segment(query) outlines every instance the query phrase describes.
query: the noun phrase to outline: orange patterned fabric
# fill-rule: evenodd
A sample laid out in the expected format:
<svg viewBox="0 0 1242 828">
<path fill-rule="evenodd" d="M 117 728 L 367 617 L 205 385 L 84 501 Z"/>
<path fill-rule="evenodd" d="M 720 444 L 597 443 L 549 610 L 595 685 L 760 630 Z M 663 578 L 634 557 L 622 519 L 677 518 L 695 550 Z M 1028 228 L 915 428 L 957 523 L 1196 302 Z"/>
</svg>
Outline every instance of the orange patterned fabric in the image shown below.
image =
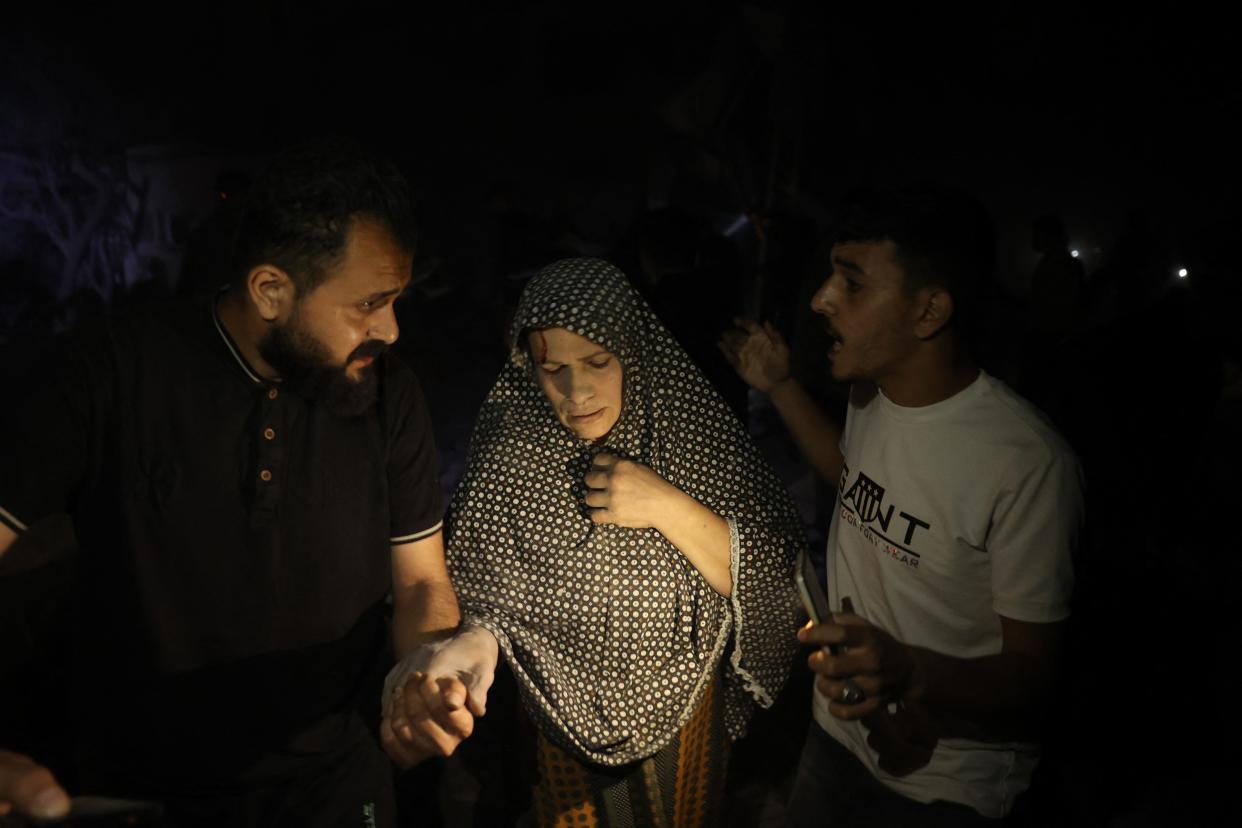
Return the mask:
<svg viewBox="0 0 1242 828">
<path fill-rule="evenodd" d="M 596 767 L 584 764 L 540 734 L 537 749 L 538 780 L 532 793 L 537 824 L 545 828 L 586 828 L 597 825 L 612 828 L 703 828 L 717 823 L 727 761 L 728 747 L 717 683 L 708 685 L 693 715 L 670 744 L 653 756 L 620 769 Z"/>
<path fill-rule="evenodd" d="M 587 768 L 575 760 L 567 753 L 540 735 L 537 744 L 537 765 L 539 776 L 532 797 L 538 824 L 544 828 L 592 828 L 599 824 L 590 777 Z"/>
<path fill-rule="evenodd" d="M 674 827 L 678 828 L 705 825 L 711 789 L 710 781 L 714 762 L 717 758 L 711 755 L 712 725 L 715 685 L 708 686 L 704 699 L 699 705 L 694 715 L 681 732 L 676 775 L 676 789 L 674 803 Z"/>
</svg>

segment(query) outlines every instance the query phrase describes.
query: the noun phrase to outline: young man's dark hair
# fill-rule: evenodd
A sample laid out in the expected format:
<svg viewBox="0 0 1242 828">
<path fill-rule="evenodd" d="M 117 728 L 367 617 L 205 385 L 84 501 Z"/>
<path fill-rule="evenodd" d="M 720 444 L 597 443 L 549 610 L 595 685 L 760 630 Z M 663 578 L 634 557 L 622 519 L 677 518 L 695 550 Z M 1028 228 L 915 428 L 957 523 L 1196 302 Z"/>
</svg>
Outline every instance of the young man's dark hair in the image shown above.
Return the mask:
<svg viewBox="0 0 1242 828">
<path fill-rule="evenodd" d="M 930 285 L 938 285 L 948 290 L 954 301 L 953 323 L 961 329 L 971 323 L 982 287 L 992 276 L 995 265 L 995 234 L 992 221 L 981 204 L 966 193 L 941 185 L 922 184 L 898 188 L 858 191 L 848 201 L 841 220 L 831 238 L 831 245 L 859 241 L 890 241 L 896 246 L 896 258 L 907 276 L 907 288 L 913 290 Z"/>
<path fill-rule="evenodd" d="M 232 277 L 235 282 L 244 279 L 249 268 L 267 262 L 289 273 L 302 297 L 319 285 L 344 251 L 351 220 L 363 217 L 382 223 L 402 249 L 412 253 L 416 240 L 414 212 L 409 186 L 393 163 L 374 155 L 350 139 L 330 138 L 316 140 L 287 150 L 276 157 L 247 193 L 232 259 Z"/>
</svg>

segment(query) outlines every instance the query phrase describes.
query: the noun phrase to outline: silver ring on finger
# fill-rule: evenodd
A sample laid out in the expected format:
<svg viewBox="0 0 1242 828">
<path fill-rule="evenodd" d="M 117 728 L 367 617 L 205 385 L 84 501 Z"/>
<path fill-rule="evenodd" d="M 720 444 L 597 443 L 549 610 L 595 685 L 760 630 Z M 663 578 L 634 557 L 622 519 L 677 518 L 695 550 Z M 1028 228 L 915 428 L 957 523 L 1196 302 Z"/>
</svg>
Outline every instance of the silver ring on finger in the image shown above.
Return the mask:
<svg viewBox="0 0 1242 828">
<path fill-rule="evenodd" d="M 845 680 L 841 695 L 841 702 L 847 705 L 854 705 L 863 701 L 867 697 L 862 689 L 851 679 Z"/>
</svg>

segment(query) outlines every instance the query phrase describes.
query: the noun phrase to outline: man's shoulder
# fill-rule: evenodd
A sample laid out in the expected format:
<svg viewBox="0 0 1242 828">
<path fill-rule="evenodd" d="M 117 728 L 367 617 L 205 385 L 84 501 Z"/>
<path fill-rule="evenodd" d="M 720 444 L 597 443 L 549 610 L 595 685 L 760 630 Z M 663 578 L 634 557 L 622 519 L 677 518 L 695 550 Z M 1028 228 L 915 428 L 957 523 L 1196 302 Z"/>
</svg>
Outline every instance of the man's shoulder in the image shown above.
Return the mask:
<svg viewBox="0 0 1242 828">
<path fill-rule="evenodd" d="M 981 372 L 978 378 L 968 387 L 949 399 L 921 409 L 899 409 L 878 395 L 868 396 L 865 388 L 855 392 L 851 400 L 851 413 L 857 423 L 874 422 L 878 439 L 900 438 L 902 445 L 941 464 L 951 459 L 954 467 L 971 470 L 970 477 L 975 480 L 988 473 L 1007 476 L 1013 473 L 1024 475 L 1031 469 L 1061 464 L 1074 465 L 1077 461 L 1071 448 L 1048 418 L 1035 406 L 998 379 Z"/>
<path fill-rule="evenodd" d="M 1081 491 L 1083 483 L 1081 465 L 1073 450 L 1045 414 L 1002 382 L 991 378 L 975 402 L 973 416 L 961 431 L 958 446 L 976 481 L 987 479 L 997 494 L 1031 490 L 1052 491 L 1048 486 L 1064 492 Z"/>
<path fill-rule="evenodd" d="M 75 364 L 97 380 L 148 371 L 168 381 L 176 377 L 187 364 L 187 356 L 206 351 L 204 334 L 209 324 L 209 317 L 195 314 L 190 307 L 178 305 L 129 308 L 99 313 L 83 319 L 71 330 L 58 335 L 49 348 L 49 357 L 63 370 L 71 370 Z"/>
<path fill-rule="evenodd" d="M 169 302 L 121 309 L 99 314 L 85 320 L 66 336 L 66 341 L 84 348 L 104 348 L 120 353 L 135 349 L 141 350 L 158 347 L 178 349 L 197 346 L 203 342 L 210 325 L 210 316 L 208 310 L 189 304 Z"/>
<path fill-rule="evenodd" d="M 986 374 L 981 376 L 983 386 L 977 400 L 981 425 L 995 434 L 995 438 L 1007 445 L 1050 458 L 1073 458 L 1074 454 L 1069 445 L 1046 414 L 1003 382 Z"/>
</svg>

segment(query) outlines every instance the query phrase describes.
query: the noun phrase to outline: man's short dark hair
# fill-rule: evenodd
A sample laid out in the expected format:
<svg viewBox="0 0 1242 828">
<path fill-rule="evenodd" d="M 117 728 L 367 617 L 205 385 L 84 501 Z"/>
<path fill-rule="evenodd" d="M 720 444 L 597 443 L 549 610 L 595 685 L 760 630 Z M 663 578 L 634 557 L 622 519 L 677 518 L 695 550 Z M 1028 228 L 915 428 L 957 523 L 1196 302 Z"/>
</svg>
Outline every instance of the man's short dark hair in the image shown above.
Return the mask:
<svg viewBox="0 0 1242 828">
<path fill-rule="evenodd" d="M 848 202 L 841 221 L 832 237 L 832 245 L 856 241 L 890 241 L 895 245 L 897 261 L 905 273 L 907 289 L 912 290 L 934 285 L 945 288 L 953 298 L 955 323 L 962 327 L 971 321 L 983 286 L 992 276 L 995 264 L 995 235 L 993 223 L 984 207 L 973 197 L 957 189 L 931 184 L 921 184 L 899 188 L 866 190 L 855 194 Z"/>
<path fill-rule="evenodd" d="M 323 282 L 330 268 L 342 258 L 351 222 L 362 217 L 384 225 L 404 252 L 413 252 L 416 240 L 413 204 L 406 181 L 394 165 L 347 139 L 333 138 L 313 141 L 284 151 L 275 158 L 246 195 L 232 261 L 234 281 L 243 279 L 251 267 L 268 262 L 288 272 L 301 298 Z"/>
</svg>

